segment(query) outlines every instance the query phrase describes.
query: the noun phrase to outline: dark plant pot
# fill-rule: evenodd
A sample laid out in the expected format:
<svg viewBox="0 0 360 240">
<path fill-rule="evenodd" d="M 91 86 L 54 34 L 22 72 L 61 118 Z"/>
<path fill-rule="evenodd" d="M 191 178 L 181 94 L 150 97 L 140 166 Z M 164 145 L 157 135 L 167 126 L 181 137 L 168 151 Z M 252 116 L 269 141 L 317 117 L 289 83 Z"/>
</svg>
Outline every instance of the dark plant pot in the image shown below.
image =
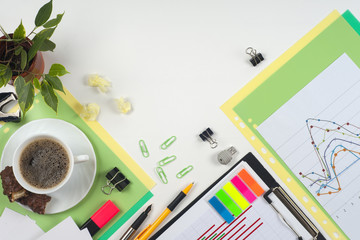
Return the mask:
<svg viewBox="0 0 360 240">
<path fill-rule="evenodd" d="M 42 53 L 39 50 L 32 60 L 30 64 L 30 66 L 27 70 L 27 72 L 20 75 L 20 76 L 24 77 L 24 78 L 26 82 L 31 81 L 32 81 L 34 77 L 35 77 L 39 79 L 43 73 L 44 71 L 45 65 Z M 23 44 L 23 47 L 28 51 L 30 48 L 32 44 L 31 40 L 27 38 L 27 40 L 30 42 L 28 43 Z M 0 42 L 0 53 L 4 51 L 2 51 L 5 47 L 5 42 Z M 13 75 L 12 80 L 8 81 L 11 86 L 18 75 L 14 75 L 14 72 Z M 3 36 L 0 39 L 4 39 L 7 37 Z M 14 35 L 12 34 L 8 34 L 12 37 Z"/>
</svg>

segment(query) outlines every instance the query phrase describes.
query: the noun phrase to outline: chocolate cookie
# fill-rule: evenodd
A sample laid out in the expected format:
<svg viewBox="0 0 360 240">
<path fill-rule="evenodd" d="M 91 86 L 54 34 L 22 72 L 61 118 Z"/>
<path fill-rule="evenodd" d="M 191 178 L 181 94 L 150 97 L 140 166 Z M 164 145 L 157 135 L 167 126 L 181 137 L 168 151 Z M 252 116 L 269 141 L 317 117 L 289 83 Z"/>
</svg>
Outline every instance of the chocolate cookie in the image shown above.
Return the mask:
<svg viewBox="0 0 360 240">
<path fill-rule="evenodd" d="M 0 173 L 2 182 L 3 190 L 3 194 L 8 196 L 10 202 L 14 202 L 14 201 L 23 197 L 27 195 L 27 191 L 19 184 L 15 178 L 14 173 L 13 175 L 12 167 L 6 166 L 4 170 Z"/>
<path fill-rule="evenodd" d="M 39 214 L 44 214 L 47 203 L 51 200 L 51 197 L 44 194 L 37 194 L 29 192 L 28 191 L 28 195 L 25 197 L 18 199 L 17 201 L 22 204 L 25 205 L 29 206 L 31 210 Z"/>
<path fill-rule="evenodd" d="M 3 190 L 3 194 L 8 196 L 10 202 L 16 201 L 24 205 L 29 206 L 31 210 L 39 214 L 44 214 L 47 203 L 51 200 L 51 197 L 43 194 L 36 194 L 28 191 L 23 188 L 17 181 L 13 173 L 12 167 L 7 166 L 4 170 L 0 173 L 2 182 Z"/>
</svg>

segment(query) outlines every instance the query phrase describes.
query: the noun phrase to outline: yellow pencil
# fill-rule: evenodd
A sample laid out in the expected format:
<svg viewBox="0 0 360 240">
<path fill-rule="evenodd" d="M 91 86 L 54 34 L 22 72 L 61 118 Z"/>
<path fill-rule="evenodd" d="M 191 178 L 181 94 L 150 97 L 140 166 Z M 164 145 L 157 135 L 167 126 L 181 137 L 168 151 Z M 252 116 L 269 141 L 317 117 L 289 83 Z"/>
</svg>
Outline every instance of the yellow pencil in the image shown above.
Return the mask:
<svg viewBox="0 0 360 240">
<path fill-rule="evenodd" d="M 138 235 L 134 240 L 144 240 L 148 239 L 148 238 L 161 223 L 175 208 L 188 193 L 192 187 L 194 183 L 192 183 L 189 185 L 181 192 L 179 194 L 168 206 L 165 210 L 157 219 L 154 223 L 150 225 L 141 232 Z"/>
</svg>

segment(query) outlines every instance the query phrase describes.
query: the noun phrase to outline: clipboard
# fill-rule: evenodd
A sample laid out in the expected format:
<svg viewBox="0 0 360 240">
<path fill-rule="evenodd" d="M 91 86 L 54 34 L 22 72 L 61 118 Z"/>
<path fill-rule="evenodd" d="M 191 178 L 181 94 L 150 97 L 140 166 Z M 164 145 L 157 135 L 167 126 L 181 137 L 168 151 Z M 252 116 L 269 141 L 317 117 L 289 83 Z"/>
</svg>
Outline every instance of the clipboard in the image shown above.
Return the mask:
<svg viewBox="0 0 360 240">
<path fill-rule="evenodd" d="M 204 200 L 205 196 L 212 191 L 213 191 L 214 187 L 224 179 L 232 172 L 242 163 L 246 163 L 255 173 L 267 186 L 270 189 L 260 196 L 265 199 L 271 207 L 272 201 L 269 197 L 269 195 L 274 194 L 280 200 L 299 222 L 308 232 L 314 239 L 322 240 L 326 239 L 322 233 L 292 199 L 280 185 L 264 167 L 254 155 L 251 152 L 246 155 L 240 160 L 236 163 L 225 173 L 220 177 L 195 199 L 178 214 L 173 218 L 162 228 L 151 237 L 150 240 L 154 240 L 159 238 L 166 232 L 171 230 L 175 223 L 181 219 L 184 215 L 186 213 L 196 206 L 199 201 Z M 212 239 L 210 237 L 206 238 L 203 235 L 196 239 Z M 221 239 L 218 235 L 216 238 L 213 237 L 213 239 Z M 299 235 L 297 239 L 303 239 Z M 278 212 L 279 216 L 283 213 Z M 286 219 L 287 216 L 282 216 Z M 276 211 L 278 209 L 273 209 Z M 295 240 L 296 235 L 294 235 Z"/>
</svg>

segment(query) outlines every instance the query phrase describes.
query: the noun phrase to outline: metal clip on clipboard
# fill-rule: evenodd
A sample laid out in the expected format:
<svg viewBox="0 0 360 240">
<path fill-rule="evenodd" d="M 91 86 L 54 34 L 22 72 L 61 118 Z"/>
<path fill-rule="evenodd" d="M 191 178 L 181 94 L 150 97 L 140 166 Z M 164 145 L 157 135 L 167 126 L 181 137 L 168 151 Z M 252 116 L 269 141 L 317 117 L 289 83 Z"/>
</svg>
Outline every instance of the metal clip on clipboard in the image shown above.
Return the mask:
<svg viewBox="0 0 360 240">
<path fill-rule="evenodd" d="M 292 214 L 299 222 L 309 233 L 312 237 L 314 239 L 318 239 L 320 233 L 320 232 L 307 216 L 305 214 L 284 190 L 281 186 L 277 186 L 279 187 L 272 188 L 265 193 L 263 197 L 271 206 L 277 213 L 291 230 L 296 234 L 299 240 L 303 239 L 299 233 L 296 230 L 286 219 L 281 213 L 274 205 L 272 201 L 269 197 L 270 194 L 274 193 L 274 194 L 284 205 Z"/>
<path fill-rule="evenodd" d="M 242 159 L 242 161 L 246 162 L 270 189 L 264 194 L 264 198 L 284 221 L 291 230 L 297 235 L 298 239 L 303 239 L 302 237 L 274 205 L 272 201 L 268 196 L 273 193 L 280 201 L 290 212 L 294 217 L 305 229 L 312 237 L 315 240 L 324 240 L 326 239 L 320 231 L 292 199 L 286 192 L 272 176 L 256 158 L 250 152 L 247 156 Z"/>
</svg>

